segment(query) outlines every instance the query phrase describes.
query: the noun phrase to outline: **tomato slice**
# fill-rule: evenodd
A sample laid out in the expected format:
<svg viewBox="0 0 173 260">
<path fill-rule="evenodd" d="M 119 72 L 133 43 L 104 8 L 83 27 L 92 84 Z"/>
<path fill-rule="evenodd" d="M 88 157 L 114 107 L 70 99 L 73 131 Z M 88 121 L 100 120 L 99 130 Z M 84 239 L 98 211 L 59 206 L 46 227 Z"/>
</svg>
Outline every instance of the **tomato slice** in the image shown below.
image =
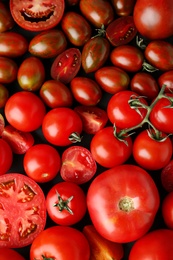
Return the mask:
<svg viewBox="0 0 173 260">
<path fill-rule="evenodd" d="M 19 173 L 8 173 L 0 176 L 0 247 L 16 248 L 23 247 L 32 243 L 39 233 L 44 229 L 46 221 L 46 209 L 45 198 L 44 194 L 41 189 L 36 182 L 26 176 Z"/>
<path fill-rule="evenodd" d="M 55 1 L 47 0 L 24 0 L 26 1 L 20 0 L 10 0 L 10 8 L 11 14 L 14 20 L 18 25 L 26 30 L 33 31 L 41 31 L 55 27 L 60 21 L 64 13 L 65 5 L 65 4 L 64 0 L 53 0 Z"/>
</svg>

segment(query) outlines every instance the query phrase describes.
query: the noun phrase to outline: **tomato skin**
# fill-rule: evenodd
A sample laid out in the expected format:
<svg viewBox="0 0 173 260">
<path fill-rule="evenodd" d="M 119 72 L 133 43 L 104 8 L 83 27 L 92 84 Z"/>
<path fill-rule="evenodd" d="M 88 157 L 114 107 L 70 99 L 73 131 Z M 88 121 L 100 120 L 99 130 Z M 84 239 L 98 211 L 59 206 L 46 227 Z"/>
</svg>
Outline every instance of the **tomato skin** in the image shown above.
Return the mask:
<svg viewBox="0 0 173 260">
<path fill-rule="evenodd" d="M 65 50 L 67 46 L 67 40 L 64 34 L 61 30 L 55 29 L 51 29 L 42 32 L 34 36 L 29 43 L 28 50 L 32 55 L 42 58 L 53 58 L 55 57 Z"/>
<path fill-rule="evenodd" d="M 157 170 L 161 169 L 167 165 L 171 159 L 173 150 L 172 147 L 172 143 L 169 137 L 168 137 L 164 140 L 160 141 L 154 140 L 150 137 L 147 130 L 144 130 L 138 134 L 134 141 L 133 146 L 133 156 L 138 165 L 142 167 L 147 170 Z M 162 134 L 163 139 L 167 135 L 163 134 Z"/>
<path fill-rule="evenodd" d="M 20 131 L 29 132 L 33 131 L 37 129 L 41 126 L 43 119 L 46 113 L 46 109 L 43 102 L 41 100 L 37 95 L 31 92 L 25 91 L 19 91 L 21 92 L 17 92 L 11 96 L 10 97 L 7 101 L 4 110 L 7 121 L 14 127 Z"/>
<path fill-rule="evenodd" d="M 12 164 L 13 160 L 13 154 L 12 150 L 10 146 L 6 141 L 1 138 L 0 139 L 0 155 L 1 153 L 0 162 L 0 175 L 2 175 L 6 173 L 10 168 Z"/>
<path fill-rule="evenodd" d="M 111 0 L 113 6 L 117 15 L 120 16 L 127 16 L 131 14 L 132 14 L 134 6 L 136 2 L 136 0 Z"/>
<path fill-rule="evenodd" d="M 173 257 L 172 247 L 173 231 L 168 229 L 159 229 L 157 230 L 151 231 L 135 242 L 130 252 L 129 259 L 130 260 L 147 260 L 145 259 L 153 260 L 157 259 L 158 260 L 163 260 L 161 259 L 167 260 L 171 260 Z"/>
<path fill-rule="evenodd" d="M 98 104 L 102 97 L 102 91 L 100 87 L 97 83 L 97 82 L 90 78 L 84 77 L 74 77 L 70 83 L 70 88 L 74 97 L 80 104 L 90 106 L 94 106 Z"/>
<path fill-rule="evenodd" d="M 65 13 L 62 19 L 61 24 L 62 29 L 69 41 L 75 46 L 82 46 L 91 38 L 92 30 L 90 25 L 86 19 L 83 16 L 76 12 L 70 11 Z"/>
<path fill-rule="evenodd" d="M 100 68 L 95 72 L 95 79 L 102 89 L 108 93 L 113 94 L 120 92 L 118 91 L 126 90 L 128 87 L 130 82 L 130 78 L 128 74 L 123 70 L 120 68 L 113 66 L 104 66 Z"/>
<path fill-rule="evenodd" d="M 0 248 L 0 259 L 3 260 L 11 259 L 16 260 L 25 260 L 25 258 L 16 251 L 14 249 L 6 248 Z"/>
<path fill-rule="evenodd" d="M 164 189 L 168 192 L 172 192 L 173 190 L 173 160 L 169 160 L 171 161 L 162 169 L 161 174 L 161 183 Z"/>
<path fill-rule="evenodd" d="M 173 89 L 173 70 L 168 70 L 170 71 L 167 71 L 163 73 L 159 76 L 158 81 L 157 79 L 160 88 L 162 88 L 163 85 L 166 85 L 165 92 L 171 92 Z"/>
<path fill-rule="evenodd" d="M 64 13 L 65 5 L 65 4 L 64 0 L 57 0 L 52 3 L 44 1 L 43 1 L 36 3 L 38 4 L 37 8 L 33 8 L 35 7 L 35 3 L 33 0 L 28 2 L 22 2 L 18 0 L 10 0 L 10 8 L 11 14 L 15 22 L 21 27 L 26 30 L 31 31 L 42 31 L 53 28 L 54 27 L 59 24 L 60 21 Z"/>
<path fill-rule="evenodd" d="M 18 66 L 16 62 L 10 58 L 6 57 L 0 57 L 0 83 L 4 84 L 8 84 L 16 80 L 17 76 L 18 68 Z"/>
<path fill-rule="evenodd" d="M 56 184 L 48 191 L 48 193 L 46 199 L 47 210 L 50 217 L 56 224 L 65 226 L 69 226 L 78 223 L 83 218 L 85 214 L 87 209 L 86 202 L 86 197 L 84 192 L 81 187 L 74 183 L 70 182 L 61 182 Z M 66 206 L 62 204 L 65 202 Z M 69 200 L 69 202 L 66 201 Z"/>
<path fill-rule="evenodd" d="M 164 197 L 162 204 L 161 211 L 162 209 L 162 214 L 164 221 L 166 225 L 169 229 L 173 229 L 173 213 L 172 215 L 173 209 L 173 192 L 171 192 L 167 194 L 166 197 Z"/>
<path fill-rule="evenodd" d="M 138 239 L 148 232 L 152 225 L 156 214 L 158 210 L 160 201 L 158 190 L 153 180 L 147 172 L 138 166 L 127 164 L 123 164 L 102 172 L 92 182 L 87 193 L 87 204 L 89 213 L 92 223 L 100 234 L 105 238 L 113 242 L 124 243 L 130 242 Z M 131 223 L 131 225 L 126 225 L 126 223 Z M 141 187 L 145 187 L 145 189 L 141 189 Z"/>
<path fill-rule="evenodd" d="M 6 86 L 5 86 L 2 84 L 0 84 L 0 108 L 3 108 L 5 106 L 7 99 L 8 101 L 9 95 L 9 91 Z"/>
<path fill-rule="evenodd" d="M 122 45 L 113 49 L 111 53 L 110 54 L 110 59 L 113 65 L 118 67 L 126 71 L 131 72 L 136 72 L 142 69 L 142 67 L 144 60 L 144 56 L 142 52 L 137 47 L 129 45 Z"/>
<path fill-rule="evenodd" d="M 135 5 L 133 15 L 135 24 L 138 31 L 141 35 L 151 40 L 165 39 L 172 35 L 173 29 L 173 20 L 172 16 L 173 8 L 173 4 L 172 0 L 165 0 L 164 3 L 164 9 L 163 6 L 163 2 L 162 0 L 156 1 L 158 0 L 146 0 L 145 3 L 141 0 L 138 0 Z M 165 17 L 167 18 L 165 21 Z M 166 22 L 169 21 L 169 23 Z"/>
<path fill-rule="evenodd" d="M 30 253 L 30 259 L 35 259 L 42 260 L 44 256 L 45 257 L 48 258 L 52 258 L 60 260 L 67 260 L 72 259 L 79 260 L 83 259 L 84 260 L 89 260 L 90 254 L 90 250 L 88 242 L 83 233 L 76 229 L 71 227 L 61 226 L 53 226 L 51 227 L 46 229 L 39 235 L 37 237 L 34 241 L 31 246 Z M 68 250 L 66 247 L 68 243 Z"/>
<path fill-rule="evenodd" d="M 102 37 L 98 36 L 94 38 L 92 38 L 83 46 L 82 53 L 81 57 L 82 67 L 86 73 L 94 72 L 100 68 L 106 61 L 108 58 L 110 50 L 110 45 L 107 39 L 106 39 Z"/>
<path fill-rule="evenodd" d="M 117 140 L 119 139 L 114 135 L 114 130 L 112 126 L 108 126 L 110 127 L 105 127 L 96 133 L 93 137 L 90 144 L 90 149 L 93 157 L 96 161 L 97 163 L 106 168 L 111 168 L 124 163 L 129 158 L 132 153 L 132 140 L 130 136 L 129 137 L 125 137 L 121 140 Z M 126 141 L 128 143 L 124 143 L 122 140 Z M 113 151 L 117 151 L 115 155 Z"/>
<path fill-rule="evenodd" d="M 14 22 L 14 21 L 11 15 L 10 11 L 7 6 L 6 4 L 1 2 L 0 5 L 0 33 L 5 32 L 13 28 L 15 23 Z"/>
</svg>

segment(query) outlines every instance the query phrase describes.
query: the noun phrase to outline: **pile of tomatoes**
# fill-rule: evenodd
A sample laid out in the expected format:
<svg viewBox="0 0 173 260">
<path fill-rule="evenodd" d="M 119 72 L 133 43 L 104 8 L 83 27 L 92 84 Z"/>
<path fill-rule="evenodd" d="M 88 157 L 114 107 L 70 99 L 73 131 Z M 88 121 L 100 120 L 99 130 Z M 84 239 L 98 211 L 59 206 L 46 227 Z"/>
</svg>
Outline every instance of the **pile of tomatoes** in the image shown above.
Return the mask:
<svg viewBox="0 0 173 260">
<path fill-rule="evenodd" d="M 125 260 L 172 260 L 173 226 L 173 120 L 173 4 L 171 0 L 158 0 L 110 0 L 55 0 L 31 1 L 12 0 L 0 2 L 0 260 L 8 259 L 29 260 L 93 260 L 112 259 Z"/>
</svg>

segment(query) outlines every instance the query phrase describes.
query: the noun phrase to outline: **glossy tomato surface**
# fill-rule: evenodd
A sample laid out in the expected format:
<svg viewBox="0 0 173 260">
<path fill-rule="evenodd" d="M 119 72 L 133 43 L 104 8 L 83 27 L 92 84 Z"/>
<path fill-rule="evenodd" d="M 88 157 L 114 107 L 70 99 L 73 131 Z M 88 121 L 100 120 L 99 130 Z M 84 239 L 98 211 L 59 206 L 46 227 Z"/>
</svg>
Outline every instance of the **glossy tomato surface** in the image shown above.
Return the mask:
<svg viewBox="0 0 173 260">
<path fill-rule="evenodd" d="M 163 218 L 165 223 L 168 228 L 173 230 L 173 213 L 172 215 L 173 209 L 173 192 L 169 192 L 165 197 L 163 200 L 162 205 L 162 212 Z"/>
<path fill-rule="evenodd" d="M 2 2 L 0 4 L 0 30 L 1 34 L 3 32 L 5 32 L 13 28 L 15 23 L 13 19 L 7 4 Z"/>
<path fill-rule="evenodd" d="M 8 84 L 13 82 L 15 81 L 17 77 L 18 67 L 17 63 L 12 58 L 6 57 L 1 56 L 0 59 L 0 65 L 1 63 L 0 70 L 0 83 L 4 84 Z"/>
<path fill-rule="evenodd" d="M 20 260 L 25 260 L 25 258 L 16 251 L 14 249 L 6 248 L 0 248 L 0 259 L 3 260 L 9 259 Z"/>
<path fill-rule="evenodd" d="M 9 170 L 12 165 L 13 157 L 13 153 L 11 148 L 9 144 L 5 140 L 1 139 L 0 140 L 0 155 L 1 153 L 0 162 L 0 175 L 3 175 L 4 174 Z"/>
</svg>

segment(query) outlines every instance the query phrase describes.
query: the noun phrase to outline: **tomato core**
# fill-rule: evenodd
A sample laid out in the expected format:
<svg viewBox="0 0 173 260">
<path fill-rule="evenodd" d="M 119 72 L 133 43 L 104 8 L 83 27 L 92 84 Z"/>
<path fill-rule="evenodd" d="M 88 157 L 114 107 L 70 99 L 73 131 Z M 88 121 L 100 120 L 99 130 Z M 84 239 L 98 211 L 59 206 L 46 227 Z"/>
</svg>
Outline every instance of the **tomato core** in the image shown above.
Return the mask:
<svg viewBox="0 0 173 260">
<path fill-rule="evenodd" d="M 127 197 L 123 197 L 119 202 L 119 209 L 125 212 L 130 212 L 130 211 L 134 210 L 134 203 L 132 199 L 133 198 Z"/>
</svg>

